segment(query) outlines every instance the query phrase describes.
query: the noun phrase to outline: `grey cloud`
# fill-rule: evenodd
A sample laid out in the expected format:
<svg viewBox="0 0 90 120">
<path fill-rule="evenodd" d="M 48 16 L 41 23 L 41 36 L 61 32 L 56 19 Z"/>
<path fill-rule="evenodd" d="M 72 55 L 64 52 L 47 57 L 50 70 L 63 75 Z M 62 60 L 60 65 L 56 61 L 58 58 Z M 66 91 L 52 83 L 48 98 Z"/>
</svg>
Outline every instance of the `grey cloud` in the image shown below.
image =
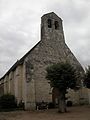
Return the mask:
<svg viewBox="0 0 90 120">
<path fill-rule="evenodd" d="M 90 49 L 89 47 L 90 45 L 90 41 L 89 43 L 90 37 L 90 28 L 89 24 L 90 20 L 90 12 L 89 14 L 90 8 L 90 4 L 89 0 L 77 0 L 79 1 L 71 0 L 62 0 L 64 1 L 58 0 L 53 0 L 52 2 L 48 0 L 38 0 L 40 1 L 33 0 L 33 2 L 29 0 L 3 0 L 1 1 L 0 2 L 0 52 L 1 50 L 0 55 L 1 56 L 0 63 L 0 76 L 2 76 L 10 67 L 17 59 L 19 59 L 29 50 L 40 40 L 40 18 L 44 13 L 54 11 L 52 12 L 56 12 L 63 20 L 65 35 L 65 40 L 69 47 L 83 66 L 88 66 L 86 65 L 90 64 L 90 57 L 89 59 L 90 53 L 89 54 Z"/>
</svg>

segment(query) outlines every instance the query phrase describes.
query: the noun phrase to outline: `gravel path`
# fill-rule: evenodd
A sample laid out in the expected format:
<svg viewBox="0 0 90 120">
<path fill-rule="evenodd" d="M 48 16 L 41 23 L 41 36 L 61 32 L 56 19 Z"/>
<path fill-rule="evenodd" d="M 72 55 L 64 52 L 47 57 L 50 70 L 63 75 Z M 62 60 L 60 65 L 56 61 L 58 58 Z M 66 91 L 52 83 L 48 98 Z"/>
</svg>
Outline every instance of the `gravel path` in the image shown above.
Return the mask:
<svg viewBox="0 0 90 120">
<path fill-rule="evenodd" d="M 90 106 L 76 106 L 78 107 L 74 107 L 68 108 L 68 112 L 66 113 L 60 113 L 56 112 L 59 110 L 55 109 L 44 110 L 34 111 L 22 111 L 6 112 L 0 112 L 0 120 L 90 120 Z"/>
</svg>

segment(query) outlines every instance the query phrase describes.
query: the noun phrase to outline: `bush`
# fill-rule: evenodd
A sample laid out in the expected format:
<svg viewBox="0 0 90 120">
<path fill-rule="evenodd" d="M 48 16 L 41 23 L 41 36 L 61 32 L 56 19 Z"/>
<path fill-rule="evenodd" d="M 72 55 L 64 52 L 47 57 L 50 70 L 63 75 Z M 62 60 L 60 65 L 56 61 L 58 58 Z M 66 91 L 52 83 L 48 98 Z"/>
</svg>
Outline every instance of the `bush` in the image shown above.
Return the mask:
<svg viewBox="0 0 90 120">
<path fill-rule="evenodd" d="M 67 106 L 70 107 L 72 106 L 72 101 L 67 101 Z"/>
<path fill-rule="evenodd" d="M 18 105 L 18 109 L 23 110 L 25 110 L 25 103 L 21 100 Z"/>
<path fill-rule="evenodd" d="M 54 103 L 50 102 L 48 105 L 49 110 L 50 109 L 55 108 L 55 107 Z"/>
<path fill-rule="evenodd" d="M 12 109 L 17 107 L 17 105 L 16 100 L 14 95 L 6 94 L 0 97 L 0 103 L 1 109 Z"/>
</svg>

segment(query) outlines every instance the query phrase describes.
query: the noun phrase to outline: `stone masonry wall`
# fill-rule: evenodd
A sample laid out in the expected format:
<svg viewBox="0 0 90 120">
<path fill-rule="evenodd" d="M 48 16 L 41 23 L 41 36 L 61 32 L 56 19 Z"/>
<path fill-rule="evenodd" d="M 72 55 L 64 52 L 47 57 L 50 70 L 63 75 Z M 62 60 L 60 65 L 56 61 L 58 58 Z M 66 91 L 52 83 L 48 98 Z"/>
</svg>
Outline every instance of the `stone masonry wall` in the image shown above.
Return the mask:
<svg viewBox="0 0 90 120">
<path fill-rule="evenodd" d="M 51 102 L 52 100 L 52 96 L 53 95 L 49 94 L 50 88 L 50 86 L 48 82 L 45 78 L 46 74 L 46 70 L 47 66 L 52 64 L 55 63 L 69 61 L 76 69 L 82 73 L 84 72 L 83 69 L 80 64 L 70 50 L 65 43 L 63 29 L 62 24 L 62 20 L 57 15 L 53 13 L 48 13 L 50 14 L 45 15 L 42 17 L 41 28 L 41 40 L 37 45 L 30 53 L 26 58 L 25 61 L 27 63 L 26 66 L 26 77 L 27 91 L 27 95 L 28 93 L 29 97 L 27 97 L 27 102 L 31 103 L 32 104 L 36 102 L 41 102 L 43 99 L 46 102 Z M 47 20 L 50 19 L 52 20 L 52 27 L 48 29 Z M 54 24 L 55 21 L 58 21 L 59 25 L 59 28 L 57 29 L 55 29 Z"/>
</svg>

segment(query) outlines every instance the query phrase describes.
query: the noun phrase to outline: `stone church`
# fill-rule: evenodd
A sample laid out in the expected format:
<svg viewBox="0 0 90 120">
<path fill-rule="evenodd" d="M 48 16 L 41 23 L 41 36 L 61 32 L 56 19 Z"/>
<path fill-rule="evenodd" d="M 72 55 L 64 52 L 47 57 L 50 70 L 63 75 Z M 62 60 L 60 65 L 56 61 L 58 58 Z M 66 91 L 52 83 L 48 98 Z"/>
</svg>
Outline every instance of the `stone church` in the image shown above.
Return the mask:
<svg viewBox="0 0 90 120">
<path fill-rule="evenodd" d="M 47 80 L 45 78 L 46 74 L 46 70 L 47 66 L 55 63 L 68 61 L 79 71 L 81 75 L 85 72 L 84 71 L 81 65 L 75 57 L 68 47 L 65 42 L 64 35 L 63 27 L 62 23 L 62 19 L 53 12 L 46 14 L 41 17 L 41 40 L 27 53 L 11 67 L 8 71 L 0 80 L 0 95 L 6 94 L 9 93 L 15 95 L 19 104 L 20 101 L 23 101 L 25 105 L 25 109 L 29 109 L 31 110 L 36 108 L 36 104 L 37 102 L 41 102 L 43 100 L 46 102 L 55 102 L 55 99 L 57 99 L 57 96 L 55 96 L 55 91 L 51 89 L 49 84 Z M 73 104 L 78 104 L 81 96 L 82 96 L 82 92 L 80 91 L 77 92 L 71 91 L 69 93 L 69 98 L 72 100 Z M 81 83 L 82 83 L 82 79 L 78 82 Z M 87 93 L 85 93 L 87 99 Z"/>
</svg>

